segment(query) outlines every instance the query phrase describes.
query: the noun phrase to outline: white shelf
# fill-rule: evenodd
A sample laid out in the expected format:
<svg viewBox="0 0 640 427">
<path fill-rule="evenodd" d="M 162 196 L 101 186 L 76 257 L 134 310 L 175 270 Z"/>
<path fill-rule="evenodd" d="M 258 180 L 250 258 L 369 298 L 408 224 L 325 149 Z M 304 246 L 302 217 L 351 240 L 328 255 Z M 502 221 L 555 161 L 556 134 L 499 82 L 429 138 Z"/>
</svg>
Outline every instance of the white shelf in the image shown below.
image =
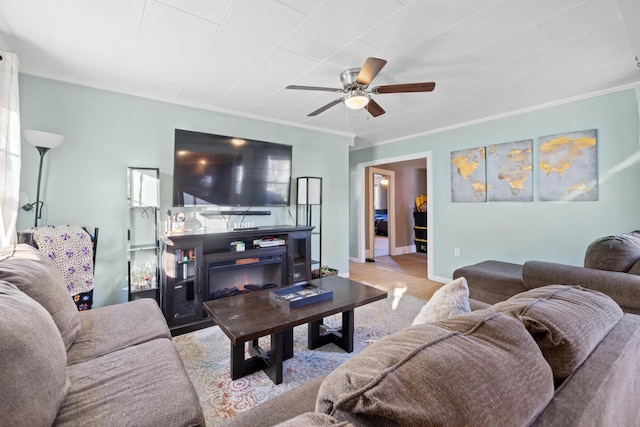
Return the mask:
<svg viewBox="0 0 640 427">
<path fill-rule="evenodd" d="M 132 296 L 139 294 L 138 297 L 147 296 L 152 293 L 156 300 L 159 301 L 159 238 L 158 234 L 159 222 L 159 168 L 129 167 L 127 171 L 127 197 L 129 226 L 128 233 L 128 283 L 126 288 L 129 300 L 136 299 Z M 137 282 L 131 283 L 131 278 L 140 278 L 140 274 L 150 277 L 151 282 L 155 282 L 156 286 L 136 290 Z"/>
</svg>

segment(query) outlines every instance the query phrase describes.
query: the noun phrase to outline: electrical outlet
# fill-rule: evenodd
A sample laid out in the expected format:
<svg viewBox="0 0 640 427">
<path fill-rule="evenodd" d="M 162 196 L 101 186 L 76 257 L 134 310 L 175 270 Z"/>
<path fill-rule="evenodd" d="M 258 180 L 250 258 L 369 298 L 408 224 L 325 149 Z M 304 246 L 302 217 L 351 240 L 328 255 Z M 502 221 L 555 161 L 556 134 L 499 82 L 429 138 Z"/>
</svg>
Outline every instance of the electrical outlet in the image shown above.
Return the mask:
<svg viewBox="0 0 640 427">
<path fill-rule="evenodd" d="M 460 249 L 458 248 L 454 248 L 454 255 L 455 257 L 459 257 L 460 255 Z"/>
</svg>

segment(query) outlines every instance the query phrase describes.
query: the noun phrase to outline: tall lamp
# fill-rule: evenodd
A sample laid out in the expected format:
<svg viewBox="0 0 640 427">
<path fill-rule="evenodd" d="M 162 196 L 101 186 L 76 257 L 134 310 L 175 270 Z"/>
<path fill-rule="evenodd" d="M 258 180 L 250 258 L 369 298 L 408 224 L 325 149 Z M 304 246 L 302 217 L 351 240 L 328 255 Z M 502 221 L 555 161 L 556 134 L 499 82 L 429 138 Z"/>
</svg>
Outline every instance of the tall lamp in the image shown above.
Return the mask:
<svg viewBox="0 0 640 427">
<path fill-rule="evenodd" d="M 46 153 L 52 148 L 59 146 L 63 141 L 65 136 L 53 133 L 34 130 L 23 130 L 22 134 L 27 141 L 31 144 L 34 145 L 40 154 L 40 159 L 38 177 L 36 202 L 30 204 L 26 204 L 21 207 L 28 212 L 35 207 L 35 222 L 34 227 L 38 227 L 38 221 L 41 217 L 42 208 L 45 202 L 40 201 L 40 191 L 43 160 Z"/>
<path fill-rule="evenodd" d="M 297 204 L 306 206 L 305 219 L 305 225 L 312 225 L 312 220 L 311 216 L 312 212 L 311 205 L 320 205 L 322 202 L 322 178 L 316 177 L 299 177 L 297 180 L 298 193 L 297 198 Z"/>
</svg>

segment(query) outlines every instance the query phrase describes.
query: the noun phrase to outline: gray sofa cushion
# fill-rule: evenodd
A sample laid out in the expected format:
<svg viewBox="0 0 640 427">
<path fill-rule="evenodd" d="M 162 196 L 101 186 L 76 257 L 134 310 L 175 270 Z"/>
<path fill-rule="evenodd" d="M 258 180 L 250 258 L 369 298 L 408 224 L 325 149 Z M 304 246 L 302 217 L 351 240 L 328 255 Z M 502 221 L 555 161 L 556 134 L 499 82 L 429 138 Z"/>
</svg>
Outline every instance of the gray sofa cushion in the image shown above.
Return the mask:
<svg viewBox="0 0 640 427">
<path fill-rule="evenodd" d="M 98 357 L 130 346 L 142 343 L 158 338 L 172 338 L 164 317 L 155 300 L 146 298 L 124 303 L 78 312 L 81 323 L 81 331 L 68 352 L 68 364 L 74 364 Z"/>
<path fill-rule="evenodd" d="M 570 427 L 598 426 L 640 426 L 640 406 L 637 401 L 640 394 L 640 365 L 638 356 L 640 352 L 640 316 L 626 313 L 576 371 L 557 388 L 554 398 L 532 425 L 543 427 L 555 426 Z"/>
<path fill-rule="evenodd" d="M 627 273 L 640 276 L 640 260 L 638 260 L 627 272 Z"/>
<path fill-rule="evenodd" d="M 430 324 L 417 325 L 382 339 L 366 348 L 358 355 L 348 360 L 327 376 L 319 391 L 315 410 L 357 425 L 526 425 L 543 409 L 552 398 L 554 390 L 552 373 L 536 344 L 520 322 L 511 316 L 487 310 L 479 310 Z"/>
<path fill-rule="evenodd" d="M 328 426 L 343 427 L 350 427 L 354 425 L 343 421 L 339 421 L 332 417 L 326 414 L 312 412 L 308 412 L 300 415 L 294 418 L 277 425 L 279 427 L 324 427 Z"/>
<path fill-rule="evenodd" d="M 56 325 L 68 351 L 80 331 L 80 323 L 77 309 L 70 295 L 67 291 L 60 273 L 52 260 L 38 250 L 26 244 L 22 244 L 0 249 L 0 279 L 11 283 L 39 303 L 48 311 Z"/>
<path fill-rule="evenodd" d="M 612 298 L 625 312 L 640 313 L 640 276 L 619 272 L 615 272 L 562 264 L 539 261 L 527 261 L 523 268 L 523 278 L 528 289 L 558 284 L 579 286 L 601 292 Z"/>
<path fill-rule="evenodd" d="M 623 313 L 619 306 L 609 297 L 602 293 L 577 286 L 552 285 L 533 289 L 515 296 L 503 302 L 492 305 L 491 310 L 512 314 L 522 322 L 538 344 L 545 358 L 553 370 L 554 378 L 563 379 L 570 375 L 588 356 L 620 319 Z"/>
<path fill-rule="evenodd" d="M 522 273 L 522 265 L 492 260 L 488 260 L 476 264 L 462 267 L 455 270 L 453 274 L 454 280 L 464 276 L 469 286 L 469 298 L 485 302 L 491 304 L 504 300 L 516 294 L 526 290 L 523 280 Z"/>
<path fill-rule="evenodd" d="M 629 271 L 634 264 L 640 259 L 640 236 L 634 233 L 620 235 L 608 236 L 597 239 L 589 245 L 585 253 L 584 267 L 610 271 L 625 272 Z"/>
<path fill-rule="evenodd" d="M 12 285 L 4 281 L 0 281 L 0 311 L 2 318 L 0 325 L 0 424 L 8 426 L 51 426 L 69 387 L 66 368 L 66 353 L 64 344 L 56 326 L 51 317 L 42 306 Z"/>
<path fill-rule="evenodd" d="M 188 376 L 175 346 L 171 340 L 162 338 L 136 345 L 87 361 L 67 366 L 71 386 L 53 426 L 170 426 L 174 427 L 204 425 L 204 419 L 197 394 Z"/>
</svg>

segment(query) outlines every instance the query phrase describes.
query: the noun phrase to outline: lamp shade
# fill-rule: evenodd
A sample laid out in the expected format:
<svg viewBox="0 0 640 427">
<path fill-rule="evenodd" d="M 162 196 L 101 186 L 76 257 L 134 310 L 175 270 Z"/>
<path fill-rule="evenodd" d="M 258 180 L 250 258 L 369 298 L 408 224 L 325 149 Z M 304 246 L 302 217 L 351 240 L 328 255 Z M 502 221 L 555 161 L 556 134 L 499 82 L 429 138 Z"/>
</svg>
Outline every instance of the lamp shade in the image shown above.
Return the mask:
<svg viewBox="0 0 640 427">
<path fill-rule="evenodd" d="M 298 180 L 298 195 L 297 200 L 299 204 L 319 205 L 321 202 L 321 178 L 315 177 L 299 177 Z"/>
<path fill-rule="evenodd" d="M 60 145 L 63 141 L 65 137 L 61 135 L 53 133 L 35 130 L 23 130 L 22 133 L 24 137 L 28 142 L 36 147 L 50 148 L 54 148 Z"/>
<path fill-rule="evenodd" d="M 363 108 L 368 104 L 370 99 L 368 96 L 361 93 L 355 93 L 348 96 L 344 99 L 344 103 L 348 108 L 353 109 L 359 109 Z"/>
</svg>

